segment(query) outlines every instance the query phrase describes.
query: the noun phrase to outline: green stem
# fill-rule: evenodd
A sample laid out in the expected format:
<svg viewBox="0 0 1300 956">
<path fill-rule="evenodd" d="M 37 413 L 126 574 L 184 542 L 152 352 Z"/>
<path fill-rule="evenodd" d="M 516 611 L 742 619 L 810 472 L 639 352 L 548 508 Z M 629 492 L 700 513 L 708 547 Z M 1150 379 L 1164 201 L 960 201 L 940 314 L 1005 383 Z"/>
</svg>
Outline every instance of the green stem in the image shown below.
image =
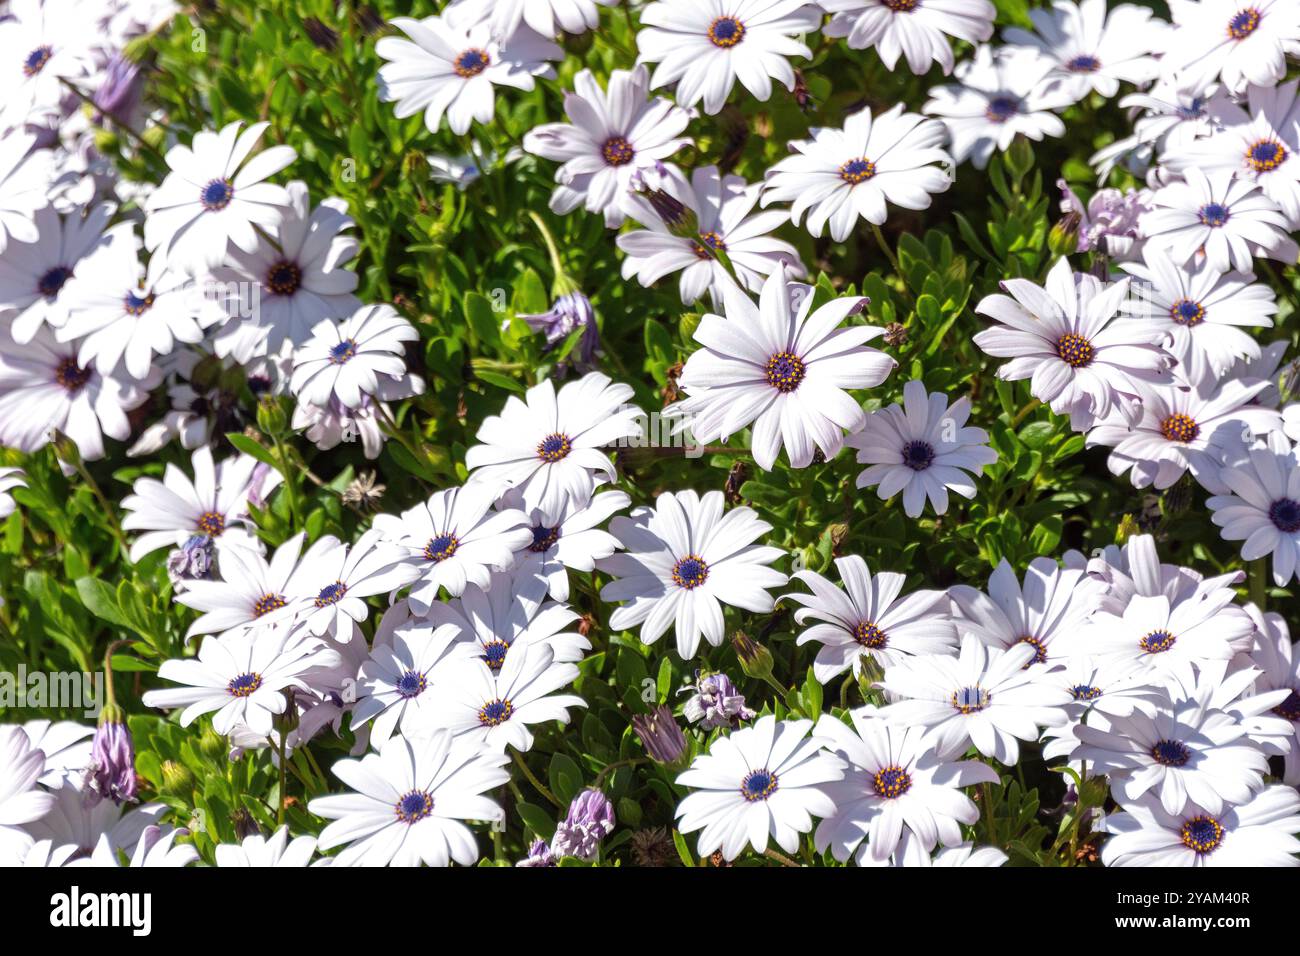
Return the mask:
<svg viewBox="0 0 1300 956">
<path fill-rule="evenodd" d="M 1264 557 L 1250 561 L 1248 576 L 1249 589 L 1251 600 L 1262 613 L 1266 609 L 1267 593 L 1267 571 Z"/>
<path fill-rule="evenodd" d="M 871 229 L 878 245 L 889 261 L 894 271 L 903 284 L 903 293 L 908 300 L 914 302 L 911 291 L 908 286 L 907 279 L 902 269 L 901 264 L 894 251 L 887 242 L 879 226 L 872 222 Z"/>
<path fill-rule="evenodd" d="M 301 528 L 299 506 L 296 483 L 296 477 L 289 465 L 288 455 L 280 437 L 277 433 L 274 437 L 276 451 L 288 498 L 291 522 L 295 530 Z"/>
<path fill-rule="evenodd" d="M 556 807 L 562 810 L 567 810 L 566 806 L 537 778 L 527 766 L 518 751 L 512 750 L 512 756 L 515 763 L 523 773 L 535 790 L 543 796 Z"/>
<path fill-rule="evenodd" d="M 643 757 L 637 757 L 616 761 L 606 765 L 598 774 L 593 784 L 593 788 L 599 790 L 608 774 L 618 769 L 640 765 L 650 762 L 649 758 Z"/>
<path fill-rule="evenodd" d="M 278 742 L 274 741 L 279 757 L 279 793 L 277 815 L 277 827 L 284 825 L 285 821 L 286 798 L 287 794 L 287 759 L 285 753 L 285 745 L 284 734 L 280 733 Z"/>
</svg>

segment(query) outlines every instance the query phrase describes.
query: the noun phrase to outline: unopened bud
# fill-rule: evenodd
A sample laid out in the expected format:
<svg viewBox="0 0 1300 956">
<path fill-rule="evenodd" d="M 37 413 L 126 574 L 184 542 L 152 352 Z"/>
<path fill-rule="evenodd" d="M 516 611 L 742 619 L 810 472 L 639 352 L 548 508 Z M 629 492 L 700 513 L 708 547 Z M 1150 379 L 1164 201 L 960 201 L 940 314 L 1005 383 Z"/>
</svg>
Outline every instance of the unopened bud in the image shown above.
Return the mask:
<svg viewBox="0 0 1300 956">
<path fill-rule="evenodd" d="M 765 679 L 771 676 L 773 668 L 773 659 L 770 651 L 765 647 L 759 644 L 742 631 L 738 631 L 733 635 L 732 643 L 745 674 L 751 678 Z"/>
</svg>

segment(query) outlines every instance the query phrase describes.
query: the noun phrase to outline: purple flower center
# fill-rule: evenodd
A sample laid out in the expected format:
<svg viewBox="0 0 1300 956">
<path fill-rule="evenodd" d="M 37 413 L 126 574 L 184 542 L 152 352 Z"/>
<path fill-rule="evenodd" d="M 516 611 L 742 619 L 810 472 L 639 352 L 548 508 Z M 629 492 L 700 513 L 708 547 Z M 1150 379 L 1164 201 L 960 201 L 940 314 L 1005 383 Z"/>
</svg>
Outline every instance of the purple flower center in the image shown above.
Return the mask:
<svg viewBox="0 0 1300 956">
<path fill-rule="evenodd" d="M 912 783 L 910 776 L 902 767 L 892 765 L 879 770 L 874 774 L 873 783 L 875 793 L 879 796 L 886 799 L 893 799 L 901 796 L 909 791 Z"/>
<path fill-rule="evenodd" d="M 806 373 L 806 366 L 800 358 L 790 352 L 782 351 L 771 356 L 766 366 L 766 377 L 770 385 L 779 392 L 788 393 L 795 391 L 803 380 Z"/>
<path fill-rule="evenodd" d="M 976 685 L 961 688 L 954 692 L 951 699 L 952 706 L 962 714 L 967 715 L 981 711 L 987 707 L 990 701 L 989 692 Z"/>
<path fill-rule="evenodd" d="M 1153 747 L 1151 753 L 1152 758 L 1157 764 L 1170 767 L 1182 767 L 1191 759 L 1191 752 L 1182 742 L 1175 740 L 1160 740 Z"/>
<path fill-rule="evenodd" d="M 129 291 L 124 298 L 123 307 L 128 314 L 138 317 L 142 315 L 152 307 L 155 301 L 155 297 L 152 292 L 148 292 L 141 296 Z"/>
<path fill-rule="evenodd" d="M 50 269 L 41 276 L 37 284 L 38 292 L 47 299 L 55 299 L 66 282 L 73 274 L 71 269 L 60 265 Z"/>
<path fill-rule="evenodd" d="M 455 554 L 459 546 L 459 541 L 455 534 L 444 533 L 430 539 L 424 549 L 424 558 L 431 562 L 438 563 L 451 557 Z"/>
<path fill-rule="evenodd" d="M 197 530 L 210 537 L 220 536 L 226 528 L 226 522 L 223 514 L 215 511 L 205 511 L 196 520 L 196 526 Z"/>
<path fill-rule="evenodd" d="M 495 727 L 510 719 L 513 713 L 513 706 L 510 700 L 499 699 L 485 702 L 478 712 L 478 718 L 481 725 L 488 727 Z"/>
<path fill-rule="evenodd" d="M 1195 440 L 1200 432 L 1200 426 L 1194 419 L 1184 413 L 1173 413 L 1162 421 L 1160 428 L 1161 432 L 1165 439 L 1172 442 L 1189 443 Z"/>
<path fill-rule="evenodd" d="M 573 449 L 570 438 L 562 433 L 554 433 L 544 438 L 537 446 L 537 456 L 546 463 L 556 463 L 567 457 Z"/>
<path fill-rule="evenodd" d="M 1093 73 L 1100 69 L 1101 65 L 1100 61 L 1096 56 L 1087 54 L 1082 54 L 1072 58 L 1065 64 L 1067 69 L 1071 72 L 1084 74 L 1089 73 Z"/>
<path fill-rule="evenodd" d="M 1149 654 L 1164 653 L 1173 647 L 1176 642 L 1176 636 L 1165 630 L 1155 630 L 1144 636 L 1139 643 L 1142 650 Z"/>
<path fill-rule="evenodd" d="M 1203 224 L 1212 228 L 1222 227 L 1228 220 L 1230 210 L 1221 203 L 1211 202 L 1199 207 L 1198 218 Z"/>
<path fill-rule="evenodd" d="M 1022 669 L 1027 669 L 1031 666 L 1044 663 L 1047 659 L 1047 650 L 1045 642 L 1039 638 L 1034 636 L 1023 636 L 1016 642 L 1019 644 L 1024 644 L 1033 648 L 1035 653 L 1026 663 Z"/>
<path fill-rule="evenodd" d="M 316 607 L 321 608 L 336 604 L 345 597 L 348 589 L 344 582 L 337 581 L 322 588 L 314 602 Z"/>
<path fill-rule="evenodd" d="M 509 648 L 507 643 L 499 639 L 495 639 L 484 645 L 483 660 L 494 673 L 499 672 L 505 661 Z"/>
<path fill-rule="evenodd" d="M 560 534 L 560 527 L 549 528 L 539 525 L 532 528 L 533 540 L 529 547 L 530 552 L 541 553 L 546 551 L 555 545 Z"/>
<path fill-rule="evenodd" d="M 1207 815 L 1203 815 L 1184 821 L 1180 835 L 1183 844 L 1200 855 L 1206 855 L 1217 849 L 1221 844 L 1226 831 L 1222 824 L 1215 818 Z"/>
<path fill-rule="evenodd" d="M 1288 159 L 1288 152 L 1282 144 L 1273 139 L 1259 140 L 1250 146 L 1246 154 L 1247 165 L 1254 171 L 1258 173 L 1269 172 L 1276 169 Z"/>
<path fill-rule="evenodd" d="M 233 198 L 234 189 L 231 183 L 224 179 L 214 179 L 202 188 L 200 195 L 200 203 L 207 211 L 218 211 L 227 207 Z"/>
<path fill-rule="evenodd" d="M 1228 23 L 1227 32 L 1230 38 L 1237 40 L 1242 40 L 1254 33 L 1258 27 L 1261 19 L 1261 13 L 1256 8 L 1244 8 L 1236 13 Z"/>
<path fill-rule="evenodd" d="M 708 37 L 713 44 L 720 48 L 730 48 L 738 44 L 743 40 L 746 31 L 743 23 L 731 16 L 720 16 L 713 20 L 708 30 Z"/>
<path fill-rule="evenodd" d="M 283 259 L 271 266 L 266 275 L 266 286 L 274 294 L 285 296 L 293 295 L 301 287 L 302 271 L 297 264 Z"/>
<path fill-rule="evenodd" d="M 907 443 L 902 450 L 902 464 L 915 471 L 922 471 L 930 467 L 935 457 L 935 451 L 931 444 L 922 440 L 915 440 Z"/>
<path fill-rule="evenodd" d="M 228 692 L 232 697 L 246 698 L 252 695 L 262 686 L 263 680 L 260 674 L 250 672 L 242 674 L 232 679 L 228 684 Z"/>
<path fill-rule="evenodd" d="M 433 810 L 434 802 L 432 795 L 425 791 L 412 790 L 400 797 L 395 806 L 397 818 L 402 822 L 408 824 L 414 824 L 429 816 Z"/>
<path fill-rule="evenodd" d="M 897 13 L 910 12 L 919 6 L 921 0 L 882 0 L 884 6 L 893 12 Z"/>
<path fill-rule="evenodd" d="M 688 590 L 692 590 L 707 581 L 709 570 L 707 563 L 700 557 L 696 555 L 689 555 L 677 561 L 672 572 L 672 577 L 675 584 L 680 587 Z"/>
<path fill-rule="evenodd" d="M 413 670 L 408 670 L 401 675 L 395 686 L 400 696 L 407 699 L 413 698 L 420 695 L 427 687 L 426 677 L 423 673 Z"/>
<path fill-rule="evenodd" d="M 1089 701 L 1094 700 L 1102 695 L 1102 690 L 1095 686 L 1087 684 L 1078 684 L 1070 688 L 1070 693 L 1075 701 Z"/>
<path fill-rule="evenodd" d="M 336 365 L 341 365 L 345 364 L 355 356 L 357 352 L 357 343 L 352 339 L 345 339 L 334 346 L 329 350 L 330 362 Z"/>
<path fill-rule="evenodd" d="M 1272 502 L 1268 513 L 1270 519 L 1278 529 L 1285 533 L 1291 534 L 1300 531 L 1300 503 L 1290 498 L 1282 498 Z"/>
<path fill-rule="evenodd" d="M 1083 336 L 1073 333 L 1067 333 L 1058 339 L 1057 346 L 1057 354 L 1064 362 L 1073 368 L 1087 367 L 1092 362 L 1095 353 L 1091 342 Z"/>
<path fill-rule="evenodd" d="M 868 621 L 858 622 L 853 631 L 853 637 L 855 641 L 864 647 L 872 649 L 883 649 L 888 644 L 888 636 L 876 623 Z"/>
<path fill-rule="evenodd" d="M 1292 689 L 1287 698 L 1274 708 L 1272 711 L 1285 719 L 1293 721 L 1300 721 L 1300 691 Z"/>
<path fill-rule="evenodd" d="M 985 112 L 988 119 L 995 123 L 1004 123 L 1018 113 L 1020 108 L 1020 101 L 1014 97 L 1006 96 L 997 96 L 989 101 Z"/>
<path fill-rule="evenodd" d="M 91 374 L 91 370 L 80 366 L 74 358 L 65 358 L 55 370 L 55 381 L 69 393 L 74 394 L 80 391 L 87 383 Z"/>
<path fill-rule="evenodd" d="M 625 137 L 616 135 L 606 140 L 601 149 L 603 157 L 609 166 L 622 166 L 631 162 L 635 156 L 635 151 L 632 145 Z"/>
<path fill-rule="evenodd" d="M 285 607 L 287 603 L 286 599 L 283 595 L 275 593 L 266 593 L 255 601 L 253 607 L 253 614 L 255 618 L 259 618 L 275 610 Z"/>
<path fill-rule="evenodd" d="M 1204 307 L 1198 302 L 1188 299 L 1180 299 L 1172 305 L 1170 311 L 1171 319 L 1177 324 L 1192 327 L 1197 325 L 1204 321 L 1206 312 Z"/>
<path fill-rule="evenodd" d="M 454 68 L 457 75 L 466 78 L 471 78 L 480 74 L 490 65 L 491 61 L 487 52 L 481 49 L 472 48 L 461 52 L 454 62 Z"/>
<path fill-rule="evenodd" d="M 844 162 L 839 169 L 839 175 L 842 180 L 852 185 L 856 185 L 876 176 L 876 165 L 864 156 Z"/>
<path fill-rule="evenodd" d="M 778 779 L 776 774 L 766 769 L 752 771 L 743 778 L 740 789 L 742 794 L 747 801 L 751 802 L 767 800 L 778 788 Z"/>
<path fill-rule="evenodd" d="M 703 260 L 708 260 L 714 258 L 713 252 L 720 251 L 725 252 L 727 248 L 725 241 L 721 235 L 716 232 L 710 231 L 699 234 L 698 240 L 692 240 L 692 246 L 697 257 Z"/>
<path fill-rule="evenodd" d="M 44 45 L 32 50 L 24 60 L 23 69 L 24 75 L 30 78 L 41 72 L 53 55 L 52 46 Z"/>
</svg>

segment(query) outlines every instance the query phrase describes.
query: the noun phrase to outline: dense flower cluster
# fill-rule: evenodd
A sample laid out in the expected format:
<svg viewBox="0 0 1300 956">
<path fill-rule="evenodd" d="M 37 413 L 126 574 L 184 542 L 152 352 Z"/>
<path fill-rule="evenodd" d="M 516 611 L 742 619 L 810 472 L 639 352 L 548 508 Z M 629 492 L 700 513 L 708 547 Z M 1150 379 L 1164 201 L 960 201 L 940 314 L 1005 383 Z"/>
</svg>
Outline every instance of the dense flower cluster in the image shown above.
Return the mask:
<svg viewBox="0 0 1300 956">
<path fill-rule="evenodd" d="M 1291 599 L 1300 580 L 1300 402 L 1281 368 L 1295 339 L 1295 268 L 1300 249 L 1300 26 L 1294 2 L 1180 0 L 1167 24 L 1139 5 L 1057 0 L 1012 26 L 985 0 L 453 0 L 379 27 L 366 108 L 403 123 L 366 174 L 380 185 L 415 141 L 474 138 L 470 154 L 421 156 L 420 241 L 404 260 L 362 195 L 326 195 L 312 134 L 241 117 L 236 98 L 186 133 L 150 95 L 151 55 L 179 14 L 166 0 L 11 0 L 0 25 L 0 427 L 0 516 L 21 542 L 23 511 L 58 510 L 55 482 L 92 489 L 114 551 L 98 569 L 71 552 L 62 565 L 88 609 L 123 633 L 107 648 L 108 697 L 97 727 L 42 719 L 0 725 L 0 862 L 34 865 L 476 865 L 488 830 L 513 828 L 518 866 L 677 861 L 998 866 L 1036 839 L 1030 862 L 1211 866 L 1300 864 L 1300 656 L 1270 598 Z M 1010 563 L 963 509 L 1008 473 L 1014 430 L 1032 413 L 1040 465 L 1049 440 L 1099 454 L 1115 483 L 1160 493 L 1228 545 L 1171 561 L 1133 519 L 1087 554 L 1035 539 L 1032 561 Z M 880 227 L 912 229 L 967 176 L 1004 181 L 1033 143 L 1066 136 L 1069 110 L 1113 102 L 1126 131 L 1089 158 L 1102 187 L 1085 203 L 1066 182 L 1049 262 L 989 251 L 959 212 L 970 245 L 1002 271 L 984 296 L 966 272 L 948 292 L 952 247 L 926 244 L 940 277 L 893 250 Z M 520 169 L 550 192 L 520 220 L 537 226 L 553 274 L 554 306 L 496 308 L 477 290 L 436 303 L 390 293 L 390 278 L 418 275 L 463 214 Z M 646 361 L 613 348 L 547 223 L 576 221 L 619 264 L 586 290 L 664 288 L 685 305 L 677 363 L 659 362 L 663 433 L 688 470 L 654 472 L 641 450 L 658 323 L 645 319 Z M 747 180 L 716 138 L 746 108 L 810 110 L 830 51 L 901 74 L 943 73 L 914 105 L 871 97 L 831 114 Z M 1067 824 L 999 840 L 979 822 L 1031 757 L 1059 790 Z M 278 814 L 260 819 L 239 794 L 189 787 L 178 742 L 277 778 Z M 972 542 L 984 566 L 934 568 L 850 520 L 854 510 Z M 825 273 L 830 249 L 872 236 L 896 275 L 855 286 Z M 565 63 L 619 21 L 618 69 Z M 219 798 L 233 826 L 222 840 L 194 832 L 178 804 L 212 815 Z M 733 469 L 723 489 L 674 444 L 685 437 Z M 148 159 L 131 177 L 100 151 L 108 130 Z M 128 707 L 112 675 L 127 653 L 148 676 Z M 838 463 L 836 500 L 812 500 L 802 477 Z M 635 773 L 662 812 L 652 827 L 626 789 Z M 959 317 L 973 347 L 956 361 L 939 346 Z M 91 465 L 104 458 L 130 493 L 103 492 Z M 149 622 L 162 619 L 184 639 L 151 645 Z M 934 338 L 901 358 L 909 327 Z M 1072 507 L 1073 472 L 1048 507 Z M 773 514 L 792 500 L 805 510 L 783 527 Z M 68 647 L 63 604 L 45 612 Z"/>
</svg>

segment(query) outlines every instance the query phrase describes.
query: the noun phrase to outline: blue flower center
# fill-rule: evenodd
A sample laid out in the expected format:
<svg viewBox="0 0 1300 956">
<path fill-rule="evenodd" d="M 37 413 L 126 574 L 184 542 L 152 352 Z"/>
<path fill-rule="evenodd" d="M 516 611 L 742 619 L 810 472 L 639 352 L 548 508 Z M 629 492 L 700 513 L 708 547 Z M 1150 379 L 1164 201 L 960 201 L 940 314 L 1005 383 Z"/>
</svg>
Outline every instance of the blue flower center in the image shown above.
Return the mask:
<svg viewBox="0 0 1300 956">
<path fill-rule="evenodd" d="M 1102 692 L 1101 688 L 1088 684 L 1077 684 L 1070 688 L 1070 692 L 1074 701 L 1091 701 L 1101 696 Z"/>
<path fill-rule="evenodd" d="M 782 393 L 789 393 L 798 389 L 806 374 L 806 364 L 797 356 L 787 350 L 773 354 L 768 360 L 765 371 L 767 380 L 772 387 Z"/>
<path fill-rule="evenodd" d="M 1236 40 L 1242 40 L 1254 33 L 1258 27 L 1261 19 L 1261 13 L 1256 8 L 1244 8 L 1236 13 L 1229 22 L 1227 29 L 1229 37 Z"/>
<path fill-rule="evenodd" d="M 543 553 L 555 545 L 560 534 L 560 527 L 549 528 L 539 525 L 532 528 L 533 541 L 529 546 L 530 551 L 536 553 Z"/>
<path fill-rule="evenodd" d="M 271 266 L 266 275 L 266 287 L 274 294 L 285 296 L 293 295 L 300 288 L 302 276 L 302 270 L 296 263 L 285 260 L 281 260 Z"/>
<path fill-rule="evenodd" d="M 1023 636 L 1017 642 L 1017 644 L 1024 644 L 1033 648 L 1035 653 L 1026 663 L 1022 669 L 1026 669 L 1035 664 L 1040 664 L 1046 662 L 1047 658 L 1047 648 L 1045 642 L 1039 638 L 1034 636 Z"/>
<path fill-rule="evenodd" d="M 848 161 L 842 164 L 839 170 L 839 176 L 845 182 L 855 185 L 865 181 L 875 176 L 876 172 L 876 165 L 865 157 L 859 157 Z"/>
<path fill-rule="evenodd" d="M 87 383 L 91 375 L 91 370 L 80 366 L 74 358 L 66 358 L 55 368 L 55 381 L 69 393 L 74 394 L 80 391 Z"/>
<path fill-rule="evenodd" d="M 1269 509 L 1269 518 L 1280 531 L 1290 534 L 1300 531 L 1300 503 L 1290 498 L 1282 498 L 1273 502 Z"/>
<path fill-rule="evenodd" d="M 954 692 L 951 699 L 952 706 L 962 714 L 967 715 L 981 711 L 987 707 L 991 698 L 989 692 L 976 685 L 961 688 Z"/>
<path fill-rule="evenodd" d="M 731 16 L 720 16 L 713 20 L 708 30 L 708 36 L 711 42 L 716 46 L 724 49 L 733 47 L 742 41 L 746 32 L 743 23 Z"/>
<path fill-rule="evenodd" d="M 1070 72 L 1079 73 L 1093 73 L 1100 69 L 1101 65 L 1100 61 L 1096 56 L 1087 54 L 1082 54 L 1072 58 L 1066 63 L 1066 67 Z"/>
<path fill-rule="evenodd" d="M 27 77 L 32 77 L 41 72 L 53 55 L 52 46 L 44 45 L 32 50 L 24 60 L 23 71 Z"/>
<path fill-rule="evenodd" d="M 47 299 L 55 299 L 67 281 L 73 274 L 70 268 L 63 266 L 55 266 L 43 274 L 39 279 L 37 285 L 38 292 Z"/>
<path fill-rule="evenodd" d="M 322 588 L 314 602 L 316 607 L 321 608 L 336 604 L 345 597 L 348 589 L 344 582 L 337 581 Z"/>
<path fill-rule="evenodd" d="M 478 712 L 478 718 L 481 725 L 487 727 L 496 727 L 510 719 L 514 709 L 512 703 L 506 699 L 498 699 L 485 702 Z"/>
<path fill-rule="evenodd" d="M 572 450 L 572 444 L 568 436 L 561 433 L 555 433 L 545 437 L 537 446 L 537 456 L 546 463 L 556 463 L 567 457 Z"/>
<path fill-rule="evenodd" d="M 997 96 L 990 100 L 986 108 L 986 118 L 995 123 L 1004 123 L 1018 113 L 1020 109 L 1020 101 L 1014 97 L 1006 96 Z"/>
<path fill-rule="evenodd" d="M 232 697 L 246 698 L 252 695 L 262 686 L 263 680 L 260 674 L 250 672 L 242 674 L 232 679 L 228 684 L 228 692 Z"/>
<path fill-rule="evenodd" d="M 1163 766 L 1174 767 L 1182 767 L 1191 759 L 1191 752 L 1182 742 L 1175 740 L 1160 740 L 1153 747 L 1151 753 L 1152 759 L 1157 763 Z"/>
<path fill-rule="evenodd" d="M 1149 654 L 1164 653 L 1173 647 L 1176 642 L 1176 636 L 1165 630 L 1155 630 L 1144 636 L 1139 643 L 1142 650 Z"/>
<path fill-rule="evenodd" d="M 457 75 L 463 78 L 470 78 L 481 74 L 491 63 L 490 57 L 487 52 L 481 49 L 472 48 L 461 52 L 454 62 L 454 68 Z"/>
<path fill-rule="evenodd" d="M 1170 311 L 1171 318 L 1176 324 L 1193 327 L 1204 321 L 1206 312 L 1205 308 L 1198 302 L 1188 299 L 1180 299 L 1172 305 Z"/>
<path fill-rule="evenodd" d="M 397 818 L 402 822 L 408 824 L 414 824 L 427 817 L 432 813 L 434 802 L 432 795 L 425 791 L 412 790 L 401 796 L 395 806 Z"/>
<path fill-rule="evenodd" d="M 493 672 L 499 672 L 504 663 L 509 647 L 507 643 L 500 639 L 494 639 L 483 646 L 483 659 Z"/>
<path fill-rule="evenodd" d="M 253 614 L 255 618 L 259 618 L 275 610 L 285 607 L 287 603 L 286 599 L 283 595 L 275 593 L 266 593 L 255 601 L 253 607 Z"/>
<path fill-rule="evenodd" d="M 692 240 L 692 248 L 698 258 L 705 260 L 715 258 L 714 252 L 725 252 L 727 248 L 725 240 L 719 233 L 712 231 L 699 233 L 698 240 Z"/>
<path fill-rule="evenodd" d="M 1195 97 L 1188 106 L 1179 106 L 1175 109 L 1175 113 L 1181 120 L 1190 120 L 1202 118 L 1205 114 L 1203 99 L 1199 97 Z"/>
<path fill-rule="evenodd" d="M 345 364 L 355 356 L 357 352 L 357 343 L 351 339 L 345 339 L 329 349 L 330 363 L 340 365 Z"/>
<path fill-rule="evenodd" d="M 1226 831 L 1222 824 L 1214 817 L 1203 815 L 1184 821 L 1180 834 L 1183 844 L 1200 855 L 1207 855 L 1217 849 L 1221 844 Z"/>
<path fill-rule="evenodd" d="M 401 675 L 396 684 L 396 689 L 400 696 L 409 699 L 418 696 L 426 689 L 427 683 L 425 675 L 419 671 L 409 670 Z"/>
<path fill-rule="evenodd" d="M 873 782 L 875 793 L 879 796 L 886 799 L 893 799 L 903 795 L 910 790 L 912 782 L 909 774 L 903 768 L 892 765 L 875 772 Z"/>
<path fill-rule="evenodd" d="M 675 563 L 672 573 L 672 578 L 676 585 L 687 590 L 692 590 L 705 582 L 708 576 L 709 571 L 707 563 L 700 557 L 696 555 L 688 555 Z"/>
<path fill-rule="evenodd" d="M 233 198 L 234 188 L 229 181 L 222 179 L 213 179 L 203 187 L 200 194 L 200 203 L 207 211 L 218 211 L 227 207 Z"/>
<path fill-rule="evenodd" d="M 459 546 L 458 538 L 454 534 L 444 533 L 429 540 L 424 549 L 424 556 L 426 560 L 437 563 L 452 557 L 456 552 Z"/>
<path fill-rule="evenodd" d="M 778 779 L 776 774 L 766 769 L 752 771 L 744 777 L 741 783 L 741 793 L 747 801 L 752 802 L 766 800 L 778 789 Z"/>
<path fill-rule="evenodd" d="M 155 301 L 155 297 L 152 292 L 147 292 L 142 296 L 129 291 L 124 298 L 123 307 L 128 314 L 138 317 L 142 315 L 152 307 Z"/>
<path fill-rule="evenodd" d="M 1272 139 L 1256 141 L 1247 151 L 1246 160 L 1249 167 L 1257 173 L 1269 172 L 1276 169 L 1288 159 L 1288 152 L 1282 144 Z"/>
<path fill-rule="evenodd" d="M 1199 208 L 1198 217 L 1202 224 L 1214 228 L 1222 227 L 1228 220 L 1230 211 L 1225 205 L 1215 202 L 1210 202 Z"/>
<path fill-rule="evenodd" d="M 921 471 L 927 469 L 933 463 L 935 456 L 935 451 L 930 443 L 920 440 L 914 440 L 903 446 L 902 453 L 902 463 L 914 471 Z"/>
</svg>

